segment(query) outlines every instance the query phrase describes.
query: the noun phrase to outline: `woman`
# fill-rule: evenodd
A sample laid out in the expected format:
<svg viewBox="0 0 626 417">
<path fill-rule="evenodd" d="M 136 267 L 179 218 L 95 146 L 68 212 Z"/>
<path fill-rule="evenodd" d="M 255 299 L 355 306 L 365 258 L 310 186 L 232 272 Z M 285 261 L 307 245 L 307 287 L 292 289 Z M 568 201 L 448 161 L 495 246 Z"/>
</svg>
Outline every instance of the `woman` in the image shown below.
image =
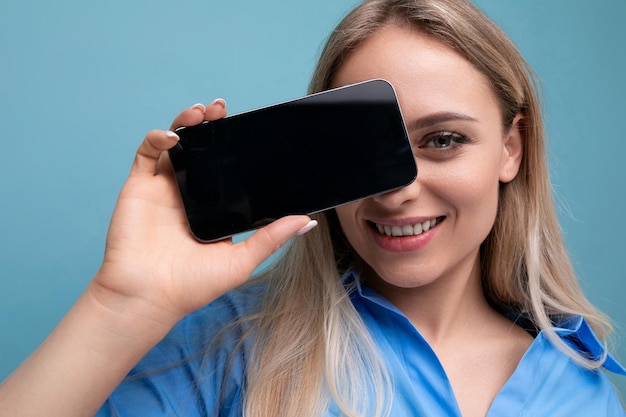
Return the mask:
<svg viewBox="0 0 626 417">
<path fill-rule="evenodd" d="M 624 369 L 607 354 L 602 342 L 610 332 L 608 321 L 589 304 L 579 288 L 561 238 L 550 195 L 541 116 L 529 69 L 507 37 L 468 2 L 457 0 L 372 0 L 364 3 L 347 16 L 330 37 L 312 81 L 311 92 L 381 77 L 395 85 L 420 171 L 416 182 L 404 188 L 343 206 L 315 217 L 293 216 L 276 221 L 237 246 L 227 241 L 204 245 L 191 239 L 164 151 L 178 140 L 173 132 L 151 131 L 140 147 L 129 178 L 122 191 L 110 226 L 104 263 L 81 299 L 35 354 L 2 385 L 0 404 L 14 415 L 92 415 L 101 407 L 98 415 L 188 415 L 309 416 L 329 415 L 492 416 L 514 415 L 551 416 L 626 415 L 602 368 L 625 375 Z M 171 128 L 224 117 L 225 102 L 218 100 L 208 106 L 197 105 L 180 113 Z M 254 268 L 296 234 L 271 268 L 245 283 Z"/>
</svg>

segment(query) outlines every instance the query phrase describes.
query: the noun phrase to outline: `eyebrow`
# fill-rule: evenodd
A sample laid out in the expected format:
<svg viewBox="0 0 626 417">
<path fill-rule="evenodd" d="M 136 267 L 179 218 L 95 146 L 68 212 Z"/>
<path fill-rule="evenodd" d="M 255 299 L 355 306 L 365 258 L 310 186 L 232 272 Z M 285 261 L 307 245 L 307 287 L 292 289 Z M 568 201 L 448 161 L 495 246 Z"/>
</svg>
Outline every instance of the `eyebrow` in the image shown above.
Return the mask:
<svg viewBox="0 0 626 417">
<path fill-rule="evenodd" d="M 475 118 L 462 113 L 450 112 L 439 112 L 414 120 L 407 122 L 407 126 L 408 130 L 416 130 L 421 129 L 432 126 L 442 123 L 450 121 L 463 121 L 478 122 Z"/>
</svg>

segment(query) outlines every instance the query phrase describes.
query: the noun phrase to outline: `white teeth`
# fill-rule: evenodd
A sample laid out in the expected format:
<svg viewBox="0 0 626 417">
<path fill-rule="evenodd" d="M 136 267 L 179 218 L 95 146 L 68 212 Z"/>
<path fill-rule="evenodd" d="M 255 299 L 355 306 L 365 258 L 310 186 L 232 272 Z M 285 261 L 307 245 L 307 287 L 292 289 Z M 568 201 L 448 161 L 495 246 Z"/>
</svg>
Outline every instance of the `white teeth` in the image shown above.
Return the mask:
<svg viewBox="0 0 626 417">
<path fill-rule="evenodd" d="M 429 230 L 437 224 L 436 219 L 432 219 L 421 223 L 417 223 L 413 225 L 408 224 L 401 226 L 392 226 L 377 224 L 375 224 L 377 229 L 379 233 L 394 237 L 409 236 L 418 235 L 424 232 Z"/>
</svg>

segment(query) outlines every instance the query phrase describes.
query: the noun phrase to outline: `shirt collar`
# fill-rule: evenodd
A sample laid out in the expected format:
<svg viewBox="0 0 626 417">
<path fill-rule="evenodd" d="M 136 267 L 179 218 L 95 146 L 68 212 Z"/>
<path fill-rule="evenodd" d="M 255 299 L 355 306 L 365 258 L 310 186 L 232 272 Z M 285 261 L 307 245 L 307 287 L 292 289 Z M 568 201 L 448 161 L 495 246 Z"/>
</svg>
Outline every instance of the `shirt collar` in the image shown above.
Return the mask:
<svg viewBox="0 0 626 417">
<path fill-rule="evenodd" d="M 611 354 L 607 352 L 605 343 L 599 340 L 586 320 L 581 316 L 571 316 L 563 319 L 555 324 L 554 330 L 561 338 L 573 341 L 577 348 L 594 360 L 601 360 L 604 356 L 603 368 L 614 373 L 621 375 L 626 375 L 626 370 Z"/>
<path fill-rule="evenodd" d="M 599 360 L 603 357 L 605 358 L 602 366 L 607 370 L 620 375 L 626 375 L 626 370 L 611 354 L 607 352 L 605 344 L 599 340 L 584 317 L 577 315 L 562 318 L 555 323 L 554 329 L 558 336 L 574 343 L 576 347 L 587 355 L 595 360 Z M 342 279 L 344 286 L 350 293 L 351 298 L 359 298 L 368 301 L 405 318 L 405 316 L 398 308 L 385 298 L 370 288 L 362 285 L 355 271 L 348 271 Z"/>
</svg>

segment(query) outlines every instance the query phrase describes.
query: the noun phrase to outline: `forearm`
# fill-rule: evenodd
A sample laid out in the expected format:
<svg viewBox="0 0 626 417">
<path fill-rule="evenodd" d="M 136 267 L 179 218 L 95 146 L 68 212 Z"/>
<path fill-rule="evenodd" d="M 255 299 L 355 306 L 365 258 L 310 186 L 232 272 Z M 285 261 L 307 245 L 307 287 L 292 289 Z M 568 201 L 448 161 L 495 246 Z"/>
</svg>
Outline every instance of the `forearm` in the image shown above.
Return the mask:
<svg viewBox="0 0 626 417">
<path fill-rule="evenodd" d="M 209 244 L 200 243 L 190 236 L 185 215 L 185 211 L 164 153 L 177 143 L 178 138 L 174 132 L 155 130 L 149 133 L 139 147 L 129 177 L 120 194 L 107 235 L 105 255 L 100 271 L 76 304 L 46 340 L 0 387 L 0 416 L 92 416 L 134 365 L 186 314 L 211 302 L 221 295 L 245 282 L 257 267 L 291 238 L 307 231 L 316 224 L 307 216 L 288 216 L 262 228 L 245 240 L 236 244 L 229 239 Z M 174 122 L 172 129 L 182 126 L 193 126 L 205 120 L 216 120 L 226 115 L 223 102 L 217 101 L 208 107 L 195 106 L 182 112 Z"/>
<path fill-rule="evenodd" d="M 92 416 L 129 371 L 153 345 L 163 337 L 176 321 L 162 318 L 157 318 L 147 313 L 148 309 L 131 301 L 115 303 L 105 306 L 90 287 L 83 295 L 44 342 L 0 387 L 0 415 L 15 416 Z"/>
</svg>

